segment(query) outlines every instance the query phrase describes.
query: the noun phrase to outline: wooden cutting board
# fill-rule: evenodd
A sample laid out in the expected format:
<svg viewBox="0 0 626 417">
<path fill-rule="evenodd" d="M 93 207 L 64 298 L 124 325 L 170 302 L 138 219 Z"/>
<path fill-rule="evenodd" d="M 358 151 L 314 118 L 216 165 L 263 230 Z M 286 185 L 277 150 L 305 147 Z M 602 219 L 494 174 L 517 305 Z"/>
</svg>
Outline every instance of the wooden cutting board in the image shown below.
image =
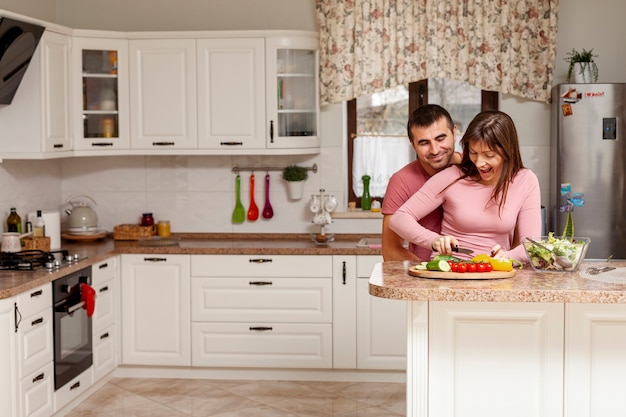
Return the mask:
<svg viewBox="0 0 626 417">
<path fill-rule="evenodd" d="M 515 268 L 511 271 L 499 271 L 467 273 L 432 271 L 415 269 L 415 266 L 411 266 L 408 271 L 410 275 L 422 278 L 441 279 L 464 280 L 476 280 L 495 279 L 510 278 L 516 275 Z"/>
</svg>

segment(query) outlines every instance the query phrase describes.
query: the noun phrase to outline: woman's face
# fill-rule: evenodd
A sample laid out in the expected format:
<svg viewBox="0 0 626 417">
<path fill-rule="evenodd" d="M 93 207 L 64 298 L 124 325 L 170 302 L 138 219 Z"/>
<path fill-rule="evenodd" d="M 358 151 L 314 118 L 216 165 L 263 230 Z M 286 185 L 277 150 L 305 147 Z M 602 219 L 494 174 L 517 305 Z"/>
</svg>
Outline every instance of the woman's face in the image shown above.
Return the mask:
<svg viewBox="0 0 626 417">
<path fill-rule="evenodd" d="M 486 185 L 496 185 L 500 176 L 503 166 L 504 158 L 499 152 L 491 149 L 482 141 L 475 140 L 470 142 L 469 143 L 469 155 L 470 159 L 477 168 L 481 178 L 480 183 Z"/>
</svg>

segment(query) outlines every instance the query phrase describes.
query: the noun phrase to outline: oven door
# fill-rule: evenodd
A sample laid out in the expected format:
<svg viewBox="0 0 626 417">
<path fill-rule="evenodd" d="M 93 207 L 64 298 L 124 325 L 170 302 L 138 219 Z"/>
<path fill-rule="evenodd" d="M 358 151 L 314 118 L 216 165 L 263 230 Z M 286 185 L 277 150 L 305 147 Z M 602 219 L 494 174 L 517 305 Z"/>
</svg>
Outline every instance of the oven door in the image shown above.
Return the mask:
<svg viewBox="0 0 626 417">
<path fill-rule="evenodd" d="M 84 303 L 81 299 L 80 290 L 55 304 L 54 309 L 54 355 L 55 391 L 89 368 L 93 363 L 92 344 L 92 319 L 88 317 L 87 312 L 83 307 Z"/>
</svg>

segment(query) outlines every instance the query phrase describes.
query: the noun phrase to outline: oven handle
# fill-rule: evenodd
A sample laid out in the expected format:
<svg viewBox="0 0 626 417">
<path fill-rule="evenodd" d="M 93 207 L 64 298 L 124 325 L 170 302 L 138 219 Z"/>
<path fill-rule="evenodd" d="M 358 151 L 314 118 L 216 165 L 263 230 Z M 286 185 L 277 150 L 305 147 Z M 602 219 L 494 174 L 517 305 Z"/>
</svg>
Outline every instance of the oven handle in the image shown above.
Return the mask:
<svg viewBox="0 0 626 417">
<path fill-rule="evenodd" d="M 70 307 L 62 307 L 62 309 L 65 313 L 70 314 L 74 313 L 75 311 L 80 309 L 85 305 L 85 301 L 82 301 Z"/>
</svg>

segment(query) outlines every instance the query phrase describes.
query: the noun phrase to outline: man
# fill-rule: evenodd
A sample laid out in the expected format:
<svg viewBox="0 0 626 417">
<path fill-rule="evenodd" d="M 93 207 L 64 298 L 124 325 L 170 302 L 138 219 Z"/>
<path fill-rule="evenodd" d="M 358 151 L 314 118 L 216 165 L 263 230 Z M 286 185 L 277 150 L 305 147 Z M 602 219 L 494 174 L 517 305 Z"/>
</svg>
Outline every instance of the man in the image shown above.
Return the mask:
<svg viewBox="0 0 626 417">
<path fill-rule="evenodd" d="M 453 162 L 460 162 L 460 155 L 454 152 L 457 130 L 449 113 L 443 107 L 436 105 L 424 105 L 413 111 L 409 118 L 407 125 L 408 137 L 417 155 L 417 159 L 399 170 L 391 177 L 387 188 L 382 207 L 383 219 L 382 242 L 382 249 L 384 261 L 400 260 L 426 260 L 430 258 L 431 250 L 410 243 L 408 250 L 403 245 L 404 239 L 390 229 L 389 224 L 392 214 L 408 199 L 433 175 L 447 167 Z M 429 229 L 437 232 L 441 230 L 442 208 L 437 210 L 420 220 L 420 224 Z"/>
</svg>

